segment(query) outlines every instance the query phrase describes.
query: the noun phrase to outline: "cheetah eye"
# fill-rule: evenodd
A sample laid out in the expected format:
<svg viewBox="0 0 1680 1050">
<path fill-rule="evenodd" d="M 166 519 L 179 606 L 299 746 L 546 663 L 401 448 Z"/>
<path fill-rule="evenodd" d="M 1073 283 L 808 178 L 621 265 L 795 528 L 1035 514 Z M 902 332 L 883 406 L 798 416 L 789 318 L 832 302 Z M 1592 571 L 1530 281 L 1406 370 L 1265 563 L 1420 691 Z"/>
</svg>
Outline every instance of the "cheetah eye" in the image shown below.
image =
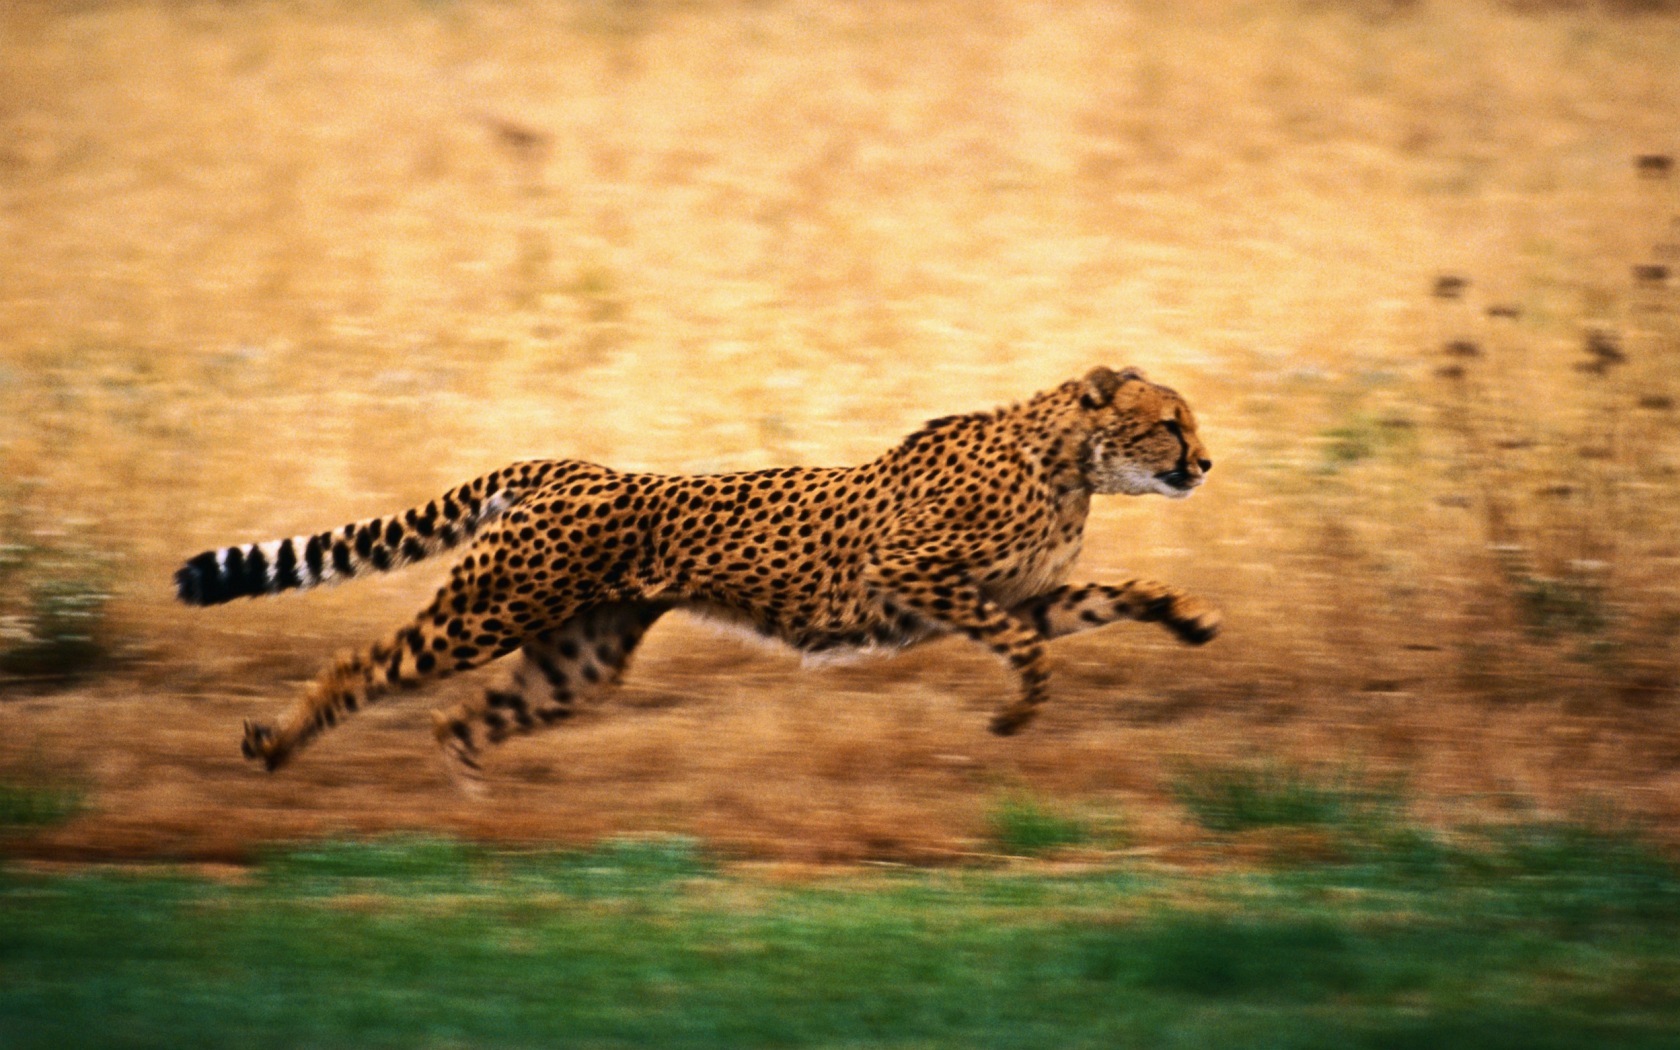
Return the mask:
<svg viewBox="0 0 1680 1050">
<path fill-rule="evenodd" d="M 1168 419 L 1161 422 L 1166 431 L 1176 438 L 1182 437 L 1182 429 L 1179 423 L 1175 420 Z"/>
</svg>

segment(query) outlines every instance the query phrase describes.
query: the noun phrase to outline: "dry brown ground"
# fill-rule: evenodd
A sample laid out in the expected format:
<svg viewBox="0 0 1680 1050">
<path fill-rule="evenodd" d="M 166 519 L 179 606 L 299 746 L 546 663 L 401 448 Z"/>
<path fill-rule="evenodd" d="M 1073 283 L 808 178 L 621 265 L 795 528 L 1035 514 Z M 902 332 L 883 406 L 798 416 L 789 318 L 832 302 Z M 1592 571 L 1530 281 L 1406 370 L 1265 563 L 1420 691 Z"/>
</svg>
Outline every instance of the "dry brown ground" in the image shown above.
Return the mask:
<svg viewBox="0 0 1680 1050">
<path fill-rule="evenodd" d="M 1436 821 L 1606 803 L 1674 828 L 1680 805 L 1680 515 L 1677 310 L 1672 279 L 1633 285 L 1627 268 L 1674 250 L 1677 178 L 1635 178 L 1632 159 L 1680 147 L 1680 19 L 1612 4 L 1083 2 L 763 3 L 22 3 L 0 14 L 0 538 L 30 555 L 0 579 L 0 634 L 26 632 L 34 578 L 99 578 L 114 589 L 103 640 L 121 659 L 67 688 L 25 683 L 0 694 L 0 781 L 83 785 L 90 810 L 10 847 L 49 856 L 242 856 L 261 840 L 399 828 L 551 842 L 654 829 L 695 834 L 752 857 L 938 859 L 985 851 L 985 815 L 1006 793 L 1028 791 L 1125 826 L 1139 848 L 1174 848 L 1195 838 L 1169 790 L 1183 763 L 1274 759 L 1405 777 L 1420 815 Z M 1229 631 L 1208 650 L 1183 650 L 1139 626 L 1057 643 L 1057 703 L 1028 735 L 998 742 L 982 726 L 1008 685 L 991 661 L 951 641 L 890 661 L 814 670 L 687 622 L 660 626 L 614 707 L 580 726 L 504 749 L 486 803 L 458 799 L 430 758 L 425 715 L 466 681 L 371 712 L 271 779 L 237 760 L 239 720 L 273 711 L 340 645 L 372 635 L 428 597 L 437 566 L 330 592 L 208 611 L 172 607 L 166 581 L 178 559 L 211 545 L 280 536 L 405 506 L 518 456 L 577 456 L 631 468 L 694 471 L 869 458 L 926 418 L 1018 398 L 1099 362 L 1140 364 L 1193 399 L 1219 468 L 1194 501 L 1112 501 L 1097 512 L 1080 570 L 1094 579 L 1146 572 L 1204 591 L 1227 610 Z M 1629 360 L 1603 378 L 1579 372 L 1583 330 L 1613 328 Z M 1465 300 L 1429 298 L 1444 271 L 1472 280 Z M 1592 607 L 1533 604 L 1547 581 Z M 1477 339 L 1479 357 L 1442 358 L 1442 341 Z M 1515 323 L 1485 316 L 1494 302 L 1521 306 Z"/>
</svg>

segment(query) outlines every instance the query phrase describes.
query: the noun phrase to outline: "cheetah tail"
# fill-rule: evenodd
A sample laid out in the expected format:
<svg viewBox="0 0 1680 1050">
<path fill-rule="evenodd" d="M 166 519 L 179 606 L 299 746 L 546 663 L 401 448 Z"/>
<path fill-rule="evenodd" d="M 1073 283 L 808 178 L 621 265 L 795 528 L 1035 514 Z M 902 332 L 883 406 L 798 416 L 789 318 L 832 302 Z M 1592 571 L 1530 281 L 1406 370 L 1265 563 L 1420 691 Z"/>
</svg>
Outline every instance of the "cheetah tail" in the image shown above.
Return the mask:
<svg viewBox="0 0 1680 1050">
<path fill-rule="evenodd" d="M 550 463 L 530 462 L 516 464 L 453 488 L 438 499 L 399 514 L 363 520 L 321 533 L 206 551 L 190 559 L 174 574 L 178 598 L 185 604 L 202 606 L 338 582 L 371 570 L 388 571 L 450 549 L 470 539 L 481 526 L 497 518 L 549 473 Z"/>
</svg>

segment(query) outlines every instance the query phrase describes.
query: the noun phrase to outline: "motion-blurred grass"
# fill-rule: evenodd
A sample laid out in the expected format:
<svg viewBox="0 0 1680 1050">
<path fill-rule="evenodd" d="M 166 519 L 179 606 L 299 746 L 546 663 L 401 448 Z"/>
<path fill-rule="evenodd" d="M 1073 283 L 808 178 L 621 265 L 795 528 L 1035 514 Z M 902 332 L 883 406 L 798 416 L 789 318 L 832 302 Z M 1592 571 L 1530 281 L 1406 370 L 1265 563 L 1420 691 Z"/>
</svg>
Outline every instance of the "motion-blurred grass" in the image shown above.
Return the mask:
<svg viewBox="0 0 1680 1050">
<path fill-rule="evenodd" d="M 624 841 L 587 854 L 506 853 L 416 838 L 320 846 L 221 877 L 96 869 L 64 874 L 0 870 L 0 1037 L 8 1047 L 453 1046 L 1116 1046 L 1537 1048 L 1670 1045 L 1680 1021 L 1680 874 L 1637 841 L 1575 826 L 1527 828 L 1441 850 L 1442 866 L 1427 874 L 1375 860 L 1198 877 L 1158 866 L 778 875 L 775 869 L 720 869 L 682 840 Z"/>
<path fill-rule="evenodd" d="M 1603 798 L 1680 828 L 1680 412 L 1676 408 L 1680 21 L 1665 3 L 985 3 L 665 2 L 25 3 L 0 18 L 0 669 L 8 693 L 0 775 L 87 784 L 85 810 L 27 845 L 49 855 L 241 857 L 263 839 L 417 827 L 499 839 L 588 841 L 618 831 L 680 831 L 748 853 L 820 859 L 948 859 L 997 849 L 989 808 L 1004 783 L 1076 810 L 1126 805 L 1135 842 L 1172 848 L 1193 835 L 1173 786 L 1182 762 L 1274 757 L 1402 774 L 1431 821 Z M 465 808 L 426 764 L 425 714 L 411 701 L 358 718 L 273 782 L 250 775 L 235 754 L 239 720 L 280 707 L 335 649 L 374 635 L 430 597 L 440 566 L 325 593 L 203 612 L 170 605 L 168 579 L 179 559 L 211 545 L 287 535 L 406 506 L 519 456 L 576 456 L 644 470 L 697 471 L 870 458 L 926 418 L 1019 398 L 1100 362 L 1140 365 L 1187 393 L 1218 467 L 1195 500 L 1100 502 L 1078 572 L 1095 579 L 1154 574 L 1203 593 L 1227 611 L 1226 635 L 1196 652 L 1135 626 L 1056 643 L 1056 701 L 1034 733 L 1000 746 L 982 728 L 1008 684 L 994 662 L 953 642 L 887 664 L 800 673 L 791 659 L 736 648 L 675 617 L 655 631 L 614 709 L 596 723 L 503 749 L 495 808 Z"/>
</svg>

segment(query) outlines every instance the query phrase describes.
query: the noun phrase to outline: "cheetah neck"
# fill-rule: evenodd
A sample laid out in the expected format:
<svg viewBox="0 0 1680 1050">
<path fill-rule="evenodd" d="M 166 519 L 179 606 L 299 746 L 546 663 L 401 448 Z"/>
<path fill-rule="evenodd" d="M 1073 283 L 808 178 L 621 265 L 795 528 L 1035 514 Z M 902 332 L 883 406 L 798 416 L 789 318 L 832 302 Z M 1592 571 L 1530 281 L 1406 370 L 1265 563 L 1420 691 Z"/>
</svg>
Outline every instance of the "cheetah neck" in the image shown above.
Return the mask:
<svg viewBox="0 0 1680 1050">
<path fill-rule="evenodd" d="M 1016 441 L 1023 457 L 1042 471 L 1042 477 L 1059 498 L 1063 517 L 1077 517 L 1079 526 L 1083 524 L 1091 490 L 1083 465 L 1088 436 L 1078 424 L 1077 413 L 1072 410 L 1072 393 L 1058 387 L 1017 406 L 1009 414 L 1016 433 Z"/>
<path fill-rule="evenodd" d="M 992 410 L 934 419 L 868 466 L 883 469 L 889 477 L 908 466 L 932 465 L 949 454 L 954 443 L 1013 461 L 1036 483 L 1051 491 L 1060 505 L 1060 517 L 1076 519 L 1082 526 L 1091 488 L 1083 465 L 1089 434 L 1077 407 L 1077 384 L 1066 384 L 1025 401 Z M 923 484 L 923 471 L 909 470 L 913 490 Z"/>
</svg>

